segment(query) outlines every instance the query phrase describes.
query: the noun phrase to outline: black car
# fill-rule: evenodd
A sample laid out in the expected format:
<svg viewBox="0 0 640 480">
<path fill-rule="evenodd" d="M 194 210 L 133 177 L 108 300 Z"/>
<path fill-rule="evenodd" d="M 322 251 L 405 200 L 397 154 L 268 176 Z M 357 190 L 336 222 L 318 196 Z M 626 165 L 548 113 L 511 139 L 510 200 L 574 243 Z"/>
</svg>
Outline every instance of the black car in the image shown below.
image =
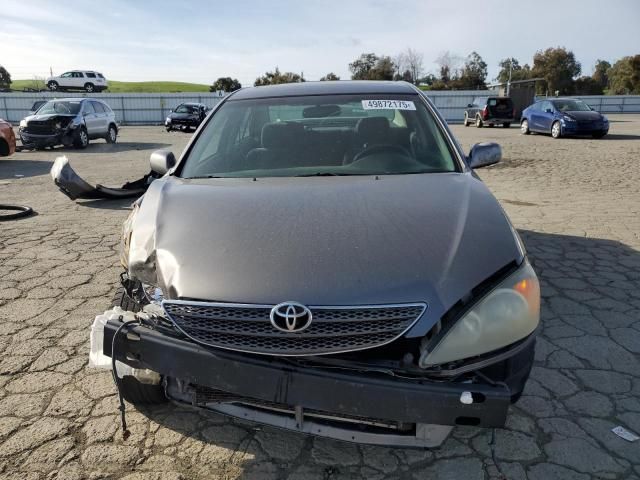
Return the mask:
<svg viewBox="0 0 640 480">
<path fill-rule="evenodd" d="M 509 128 L 511 123 L 515 121 L 515 109 L 512 100 L 508 97 L 483 96 L 481 97 L 476 97 L 471 104 L 468 104 L 464 114 L 464 118 L 463 122 L 465 127 L 472 123 L 479 128 L 483 127 L 485 124 L 491 127 L 500 124 L 505 128 Z"/>
<path fill-rule="evenodd" d="M 454 425 L 503 427 L 510 403 L 519 398 L 532 365 L 540 304 L 539 283 L 517 234 L 499 204 L 473 170 L 500 161 L 501 147 L 490 143 L 476 144 L 466 156 L 432 103 L 419 89 L 405 82 L 339 81 L 290 84 L 241 89 L 224 97 L 207 118 L 179 160 L 167 149 L 152 153 L 151 168 L 159 177 L 135 205 L 122 233 L 122 287 L 113 305 L 124 307 L 132 320 L 141 308 L 147 317 L 124 324 L 122 310 L 99 316 L 94 324 L 92 354 L 96 365 L 113 366 L 103 352 L 134 369 L 115 378 L 122 396 L 133 403 L 173 400 L 228 415 L 306 433 L 365 443 L 429 447 L 441 443 Z"/>
<path fill-rule="evenodd" d="M 197 128 L 204 119 L 209 109 L 206 105 L 199 103 L 184 103 L 179 105 L 166 117 L 165 126 L 167 131 L 178 130 L 191 131 L 192 128 Z"/>
</svg>

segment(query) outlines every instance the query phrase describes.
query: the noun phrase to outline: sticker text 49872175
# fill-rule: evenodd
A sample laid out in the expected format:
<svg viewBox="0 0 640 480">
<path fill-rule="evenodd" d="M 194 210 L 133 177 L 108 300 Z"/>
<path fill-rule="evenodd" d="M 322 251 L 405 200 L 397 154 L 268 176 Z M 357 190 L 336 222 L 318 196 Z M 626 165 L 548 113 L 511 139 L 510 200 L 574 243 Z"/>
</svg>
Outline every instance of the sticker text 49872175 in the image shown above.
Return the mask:
<svg viewBox="0 0 640 480">
<path fill-rule="evenodd" d="M 364 110 L 417 110 L 413 101 L 393 100 L 362 100 L 362 106 Z"/>
</svg>

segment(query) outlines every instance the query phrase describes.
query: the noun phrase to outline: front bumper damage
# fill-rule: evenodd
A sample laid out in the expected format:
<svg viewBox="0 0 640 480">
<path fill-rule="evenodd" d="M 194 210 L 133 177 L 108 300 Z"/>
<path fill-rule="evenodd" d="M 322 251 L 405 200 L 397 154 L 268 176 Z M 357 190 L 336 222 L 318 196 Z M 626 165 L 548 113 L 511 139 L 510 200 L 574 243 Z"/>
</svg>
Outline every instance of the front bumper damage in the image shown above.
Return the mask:
<svg viewBox="0 0 640 480">
<path fill-rule="evenodd" d="M 72 168 L 66 156 L 56 158 L 50 172 L 56 186 L 67 196 L 72 200 L 81 199 L 116 199 L 138 197 L 144 193 L 152 181 L 159 176 L 153 172 L 151 172 L 140 179 L 132 182 L 127 182 L 120 188 L 106 187 L 98 184 L 94 187 L 79 176 Z"/>
<path fill-rule="evenodd" d="M 126 325 L 113 343 L 116 359 L 135 369 L 155 371 L 162 375 L 166 395 L 174 401 L 252 421 L 303 433 L 362 443 L 411 447 L 435 447 L 441 444 L 455 425 L 470 425 L 482 427 L 504 427 L 512 393 L 507 383 L 465 383 L 454 378 L 438 379 L 394 377 L 384 373 L 309 366 L 274 357 L 264 357 L 214 349 L 141 325 Z M 103 350 L 105 355 L 112 356 L 111 348 L 114 334 L 123 322 L 112 317 L 104 326 Z"/>
</svg>

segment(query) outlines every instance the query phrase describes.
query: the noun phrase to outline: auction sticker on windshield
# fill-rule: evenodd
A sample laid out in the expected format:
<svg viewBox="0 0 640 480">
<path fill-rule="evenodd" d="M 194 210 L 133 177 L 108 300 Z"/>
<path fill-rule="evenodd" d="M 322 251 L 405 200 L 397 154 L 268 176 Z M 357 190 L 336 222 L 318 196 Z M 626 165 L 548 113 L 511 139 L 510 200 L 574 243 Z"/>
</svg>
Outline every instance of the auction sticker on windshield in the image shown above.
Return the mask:
<svg viewBox="0 0 640 480">
<path fill-rule="evenodd" d="M 416 110 L 415 105 L 413 101 L 393 100 L 362 100 L 362 105 L 363 109 L 368 110 Z"/>
</svg>

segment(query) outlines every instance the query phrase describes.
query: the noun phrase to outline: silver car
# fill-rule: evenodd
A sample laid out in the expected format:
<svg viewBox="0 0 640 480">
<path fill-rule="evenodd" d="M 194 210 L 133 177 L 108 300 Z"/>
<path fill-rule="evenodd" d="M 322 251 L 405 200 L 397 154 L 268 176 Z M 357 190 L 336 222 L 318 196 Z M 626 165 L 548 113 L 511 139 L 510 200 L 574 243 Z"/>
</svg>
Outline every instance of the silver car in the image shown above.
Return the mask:
<svg viewBox="0 0 640 480">
<path fill-rule="evenodd" d="M 117 142 L 118 128 L 114 112 L 107 103 L 97 99 L 89 98 L 64 98 L 49 101 L 45 103 L 33 114 L 28 116 L 21 121 L 19 127 L 19 135 L 25 148 L 37 148 L 52 147 L 57 145 L 72 146 L 78 148 L 86 148 L 90 140 L 102 138 L 109 143 Z"/>
<path fill-rule="evenodd" d="M 178 162 L 166 149 L 152 154 L 151 168 L 163 177 L 153 182 L 123 227 L 122 286 L 112 311 L 94 322 L 94 356 L 102 352 L 130 367 L 115 379 L 122 397 L 134 403 L 173 401 L 295 431 L 364 443 L 428 447 L 441 443 L 454 425 L 503 427 L 510 403 L 518 400 L 532 367 L 540 304 L 539 284 L 519 237 L 495 198 L 473 170 L 499 162 L 502 150 L 495 144 L 476 144 L 466 156 L 434 106 L 422 92 L 406 82 L 335 82 L 282 85 L 243 89 L 226 96 L 203 123 Z"/>
</svg>

